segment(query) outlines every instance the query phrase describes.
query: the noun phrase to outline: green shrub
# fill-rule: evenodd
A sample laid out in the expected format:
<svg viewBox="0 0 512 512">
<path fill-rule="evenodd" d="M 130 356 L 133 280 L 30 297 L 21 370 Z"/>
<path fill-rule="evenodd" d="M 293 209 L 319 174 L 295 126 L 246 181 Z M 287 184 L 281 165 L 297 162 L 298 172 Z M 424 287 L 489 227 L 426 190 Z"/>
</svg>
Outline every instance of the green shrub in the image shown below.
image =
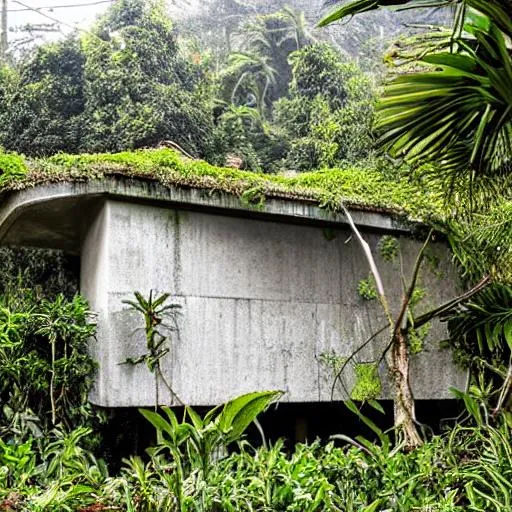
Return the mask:
<svg viewBox="0 0 512 512">
<path fill-rule="evenodd" d="M 26 175 L 27 167 L 24 158 L 17 154 L 0 151 L 0 188 L 12 181 L 22 179 Z"/>
<path fill-rule="evenodd" d="M 96 330 L 86 303 L 79 295 L 69 300 L 60 294 L 51 300 L 39 297 L 33 292 L 27 290 L 16 294 L 5 295 L 0 298 L 0 366 L 2 370 L 0 377 L 0 433 L 4 439 L 24 440 L 28 437 L 43 437 L 59 423 L 70 429 L 85 423 L 93 424 L 96 416 L 87 400 L 87 396 L 95 366 L 87 351 L 87 345 Z"/>
</svg>

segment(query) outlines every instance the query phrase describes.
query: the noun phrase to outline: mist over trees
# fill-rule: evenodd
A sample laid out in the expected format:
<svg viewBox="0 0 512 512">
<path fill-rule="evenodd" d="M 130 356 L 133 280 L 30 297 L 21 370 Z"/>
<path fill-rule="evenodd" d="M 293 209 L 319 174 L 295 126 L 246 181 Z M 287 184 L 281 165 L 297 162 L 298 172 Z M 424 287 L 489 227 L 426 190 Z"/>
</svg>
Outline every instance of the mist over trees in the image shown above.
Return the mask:
<svg viewBox="0 0 512 512">
<path fill-rule="evenodd" d="M 0 75 L 0 147 L 30 156 L 43 156 L 61 152 L 101 152 L 156 146 L 166 141 L 177 144 L 188 154 L 221 165 L 230 164 L 254 170 L 276 171 L 286 169 L 300 171 L 358 161 L 371 155 L 373 107 L 377 78 L 363 70 L 338 47 L 326 41 L 320 41 L 304 12 L 287 6 L 269 13 L 261 14 L 253 5 L 227 1 L 209 3 L 204 13 L 226 13 L 230 28 L 219 26 L 217 35 L 209 33 L 211 48 L 194 35 L 191 25 L 201 28 L 201 14 L 173 24 L 162 1 L 120 0 L 86 32 L 76 33 L 60 41 L 40 45 L 31 55 L 23 54 L 17 62 L 3 68 Z"/>
<path fill-rule="evenodd" d="M 111 151 L 153 145 L 164 139 L 173 139 L 195 154 L 206 156 L 212 143 L 211 138 L 213 123 L 207 95 L 201 94 L 206 71 L 181 55 L 173 28 L 162 6 L 155 2 L 127 1 L 116 4 L 88 33 L 38 47 L 33 56 L 22 59 L 14 68 L 2 73 L 2 95 L 3 107 L 0 122 L 0 143 L 4 148 L 33 156 L 46 155 L 61 151 Z"/>
<path fill-rule="evenodd" d="M 0 66 L 0 194 L 3 199 L 0 242 L 54 244 L 76 250 L 86 235 L 81 257 L 41 250 L 1 248 L 0 262 L 0 511 L 238 511 L 454 512 L 511 511 L 512 495 L 512 0 L 117 0 L 94 25 L 57 42 L 41 45 Z M 213 374 L 222 377 L 222 387 L 282 382 L 292 400 L 244 438 L 245 429 L 282 391 L 261 391 L 240 396 L 219 407 L 191 409 L 172 389 L 188 371 L 194 386 L 215 388 Z M 106 400 L 101 408 L 89 403 L 88 392 L 94 381 L 119 392 L 116 365 L 132 365 L 126 374 L 144 392 L 149 381 L 133 368 L 141 364 L 155 379 L 155 410 L 138 410 L 158 433 L 151 442 L 135 410 Z M 304 378 L 310 403 L 299 403 L 289 376 Z M 433 353 L 444 346 L 464 373 L 452 381 L 453 368 Z M 125 297 L 131 282 L 169 289 Z M 102 345 L 108 372 L 91 359 L 91 342 Z M 121 311 L 120 300 L 139 321 L 137 340 L 130 340 L 131 320 Z M 199 311 L 181 339 L 177 316 Z M 62 182 L 80 195 L 80 203 L 62 194 Z M 83 291 L 99 311 L 94 314 L 79 293 L 78 273 Z M 158 383 L 166 385 L 173 408 L 165 406 Z M 339 415 L 338 395 L 353 416 Z M 236 373 L 221 372 L 244 358 Z M 330 7 L 337 7 L 320 25 L 316 23 Z M 437 331 L 436 321 L 446 322 L 447 331 Z M 120 342 L 131 356 L 121 360 Z M 96 341 L 94 321 L 101 320 Z M 193 351 L 208 350 L 195 360 Z M 245 344 L 229 344 L 242 336 Z"/>
</svg>

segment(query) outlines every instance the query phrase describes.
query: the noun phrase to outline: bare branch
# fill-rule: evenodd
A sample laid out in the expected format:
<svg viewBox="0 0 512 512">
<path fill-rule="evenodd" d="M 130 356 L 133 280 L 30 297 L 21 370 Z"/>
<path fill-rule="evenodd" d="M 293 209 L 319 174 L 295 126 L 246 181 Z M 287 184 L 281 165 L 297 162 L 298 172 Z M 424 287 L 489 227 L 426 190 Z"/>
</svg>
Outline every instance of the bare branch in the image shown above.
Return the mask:
<svg viewBox="0 0 512 512">
<path fill-rule="evenodd" d="M 431 320 L 452 309 L 468 300 L 491 283 L 492 279 L 490 275 L 486 275 L 472 288 L 463 294 L 455 298 L 420 316 L 414 320 L 414 326 L 419 327 L 427 323 Z"/>
<path fill-rule="evenodd" d="M 345 215 L 354 234 L 358 240 L 362 248 L 370 267 L 371 272 L 374 277 L 380 301 L 390 325 L 393 326 L 394 324 L 385 293 L 383 282 L 369 246 L 356 226 L 350 213 L 346 207 L 341 203 L 341 208 Z"/>
<path fill-rule="evenodd" d="M 411 281 L 407 290 L 403 298 L 402 306 L 398 316 L 395 322 L 394 329 L 396 333 L 400 330 L 405 317 L 413 294 L 416 287 L 422 262 L 423 262 L 425 252 L 430 241 L 434 229 L 431 229 L 428 235 L 417 256 L 414 266 Z"/>
<path fill-rule="evenodd" d="M 345 369 L 348 365 L 351 360 L 353 360 L 356 355 L 372 341 L 380 334 L 384 331 L 389 328 L 389 325 L 386 325 L 374 333 L 361 345 L 353 352 L 350 355 L 342 365 L 340 369 L 336 374 L 332 385 L 331 392 L 331 401 L 334 397 L 335 385 L 339 379 L 344 391 L 349 397 L 348 391 L 340 378 Z"/>
</svg>

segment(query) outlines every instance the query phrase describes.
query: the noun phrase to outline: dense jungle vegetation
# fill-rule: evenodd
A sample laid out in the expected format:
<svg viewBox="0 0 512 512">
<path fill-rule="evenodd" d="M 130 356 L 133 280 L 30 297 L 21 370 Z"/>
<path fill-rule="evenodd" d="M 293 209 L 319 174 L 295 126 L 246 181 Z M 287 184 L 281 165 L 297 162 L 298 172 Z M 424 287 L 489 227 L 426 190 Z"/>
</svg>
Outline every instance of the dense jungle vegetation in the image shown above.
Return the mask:
<svg viewBox="0 0 512 512">
<path fill-rule="evenodd" d="M 279 169 L 309 170 L 363 160 L 371 154 L 371 125 L 375 93 L 374 79 L 328 44 L 315 41 L 309 36 L 307 23 L 300 13 L 290 9 L 248 20 L 240 29 L 238 44 L 221 60 L 211 52 L 196 47 L 193 42 L 180 40 L 160 3 L 118 2 L 87 34 L 73 35 L 60 42 L 42 45 L 29 54 L 21 56 L 15 66 L 4 66 L 0 79 L 1 96 L 0 143 L 4 149 L 32 156 L 50 155 L 60 151 L 71 153 L 115 151 L 154 146 L 169 141 L 176 143 L 189 154 L 222 165 L 228 157 L 239 159 L 241 167 L 254 170 L 275 171 Z"/>
<path fill-rule="evenodd" d="M 118 0 L 92 28 L 16 56 L 0 70 L 0 188 L 2 193 L 47 181 L 100 178 L 112 171 L 130 176 L 158 179 L 161 183 L 216 188 L 256 205 L 270 195 L 313 199 L 328 209 L 369 203 L 422 219 L 449 240 L 465 291 L 436 310 L 418 316 L 414 309 L 422 294 L 414 275 L 404 290 L 402 312 L 394 318 L 378 285 L 378 271 L 360 285 L 361 300 L 380 300 L 389 321 L 392 372 L 421 349 L 421 332 L 435 316 L 447 322 L 454 359 L 469 372 L 468 389 L 453 391 L 465 413 L 445 423 L 440 433 L 417 423 L 406 379 L 395 378 L 395 428 L 385 432 L 359 409 L 362 400 L 379 412 L 378 389 L 360 388 L 345 405 L 371 436 L 349 438 L 340 426 L 339 435 L 291 447 L 282 440 L 253 446 L 243 437 L 249 425 L 279 397 L 279 393 L 264 390 L 239 397 L 204 415 L 185 407 L 179 417 L 174 410 L 140 411 L 146 424 L 157 432 L 156 441 L 124 458 L 108 431 L 112 412 L 93 407 L 86 398 L 97 366 L 85 349 L 95 331 L 94 316 L 77 292 L 76 262 L 60 253 L 2 249 L 0 273 L 0 511 L 341 511 L 504 512 L 512 510 L 512 205 L 510 197 L 512 114 L 512 3 L 508 0 L 403 0 L 331 2 L 336 8 L 323 25 L 379 8 L 414 8 L 432 4 L 453 9 L 453 26 L 428 28 L 395 43 L 387 54 L 388 71 L 372 60 L 353 60 L 311 28 L 301 13 L 289 7 L 267 15 L 246 15 L 229 36 L 230 45 L 225 52 L 207 51 L 202 43 L 176 30 L 161 1 Z M 147 318 L 160 320 L 169 314 L 167 297 L 147 298 L 138 295 L 133 303 L 149 341 L 155 332 Z M 384 258 L 397 258 L 396 241 L 384 237 L 379 248 Z M 427 256 L 423 250 L 418 256 L 417 272 Z M 159 361 L 144 361 L 154 372 Z"/>
</svg>

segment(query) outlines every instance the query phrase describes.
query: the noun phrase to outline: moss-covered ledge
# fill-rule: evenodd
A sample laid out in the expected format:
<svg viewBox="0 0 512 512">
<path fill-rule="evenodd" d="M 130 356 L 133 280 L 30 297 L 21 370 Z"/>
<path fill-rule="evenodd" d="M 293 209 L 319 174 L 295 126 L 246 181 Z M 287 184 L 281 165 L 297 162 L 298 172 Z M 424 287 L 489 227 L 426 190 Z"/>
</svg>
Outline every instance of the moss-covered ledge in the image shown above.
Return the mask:
<svg viewBox="0 0 512 512">
<path fill-rule="evenodd" d="M 54 183 L 44 183 L 8 193 L 0 204 L 0 245 L 27 246 L 60 249 L 73 253 L 79 253 L 85 232 L 91 218 L 107 198 L 128 203 L 145 203 L 172 209 L 201 211 L 216 214 L 289 223 L 314 225 L 325 228 L 346 225 L 347 220 L 343 212 L 320 207 L 314 200 L 296 200 L 281 198 L 266 198 L 262 204 L 249 204 L 234 195 L 223 192 L 188 187 L 164 186 L 156 181 L 130 177 L 108 176 L 103 178 L 84 181 L 65 181 Z M 352 218 L 360 228 L 366 231 L 411 235 L 411 223 L 386 211 L 365 209 L 352 209 Z"/>
<path fill-rule="evenodd" d="M 186 159 L 172 150 L 166 149 L 149 149 L 109 154 L 56 155 L 50 158 L 29 160 L 18 155 L 6 153 L 0 154 L 0 191 L 4 200 L 6 192 L 26 189 L 37 185 L 64 182 L 81 182 L 115 176 L 121 176 L 154 181 L 165 187 L 189 188 L 227 193 L 238 198 L 244 203 L 253 207 L 261 206 L 269 198 L 311 202 L 323 208 L 337 209 L 341 202 L 355 209 L 394 214 L 416 221 L 440 220 L 444 216 L 440 196 L 419 189 L 404 180 L 391 181 L 376 170 L 359 167 L 326 170 L 304 173 L 291 177 L 263 174 L 240 170 L 212 166 L 202 161 Z"/>
</svg>

